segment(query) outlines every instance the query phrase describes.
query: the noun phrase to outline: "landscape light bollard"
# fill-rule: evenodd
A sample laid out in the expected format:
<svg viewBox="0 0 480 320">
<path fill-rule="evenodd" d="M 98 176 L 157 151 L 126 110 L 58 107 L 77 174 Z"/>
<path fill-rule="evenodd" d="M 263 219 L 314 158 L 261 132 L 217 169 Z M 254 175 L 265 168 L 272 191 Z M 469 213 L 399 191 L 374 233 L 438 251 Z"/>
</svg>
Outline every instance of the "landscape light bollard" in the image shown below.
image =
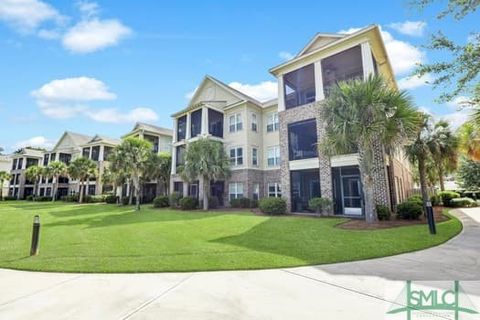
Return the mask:
<svg viewBox="0 0 480 320">
<path fill-rule="evenodd" d="M 429 227 L 430 234 L 436 234 L 436 228 L 433 211 L 432 205 L 430 201 L 427 201 L 426 204 L 427 215 L 427 219 Z"/>
<path fill-rule="evenodd" d="M 35 215 L 33 225 L 32 239 L 31 246 L 30 256 L 38 255 L 39 251 L 39 245 L 40 225 L 40 219 L 38 215 Z"/>
</svg>

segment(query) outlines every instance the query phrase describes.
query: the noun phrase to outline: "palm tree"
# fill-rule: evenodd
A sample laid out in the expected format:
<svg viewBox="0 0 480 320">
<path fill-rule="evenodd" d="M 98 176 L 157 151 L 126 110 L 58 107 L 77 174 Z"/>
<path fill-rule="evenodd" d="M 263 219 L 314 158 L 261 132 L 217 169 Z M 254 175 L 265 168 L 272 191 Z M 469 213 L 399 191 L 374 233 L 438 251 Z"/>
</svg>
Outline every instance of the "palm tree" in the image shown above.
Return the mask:
<svg viewBox="0 0 480 320">
<path fill-rule="evenodd" d="M 182 179 L 190 182 L 196 180 L 200 177 L 203 179 L 203 209 L 208 211 L 208 203 L 210 187 L 210 181 L 214 181 L 223 179 L 227 179 L 230 175 L 230 161 L 221 143 L 207 138 L 203 138 L 191 143 L 190 143 L 186 149 L 185 158 L 185 164 L 178 168 Z"/>
<path fill-rule="evenodd" d="M 38 195 L 38 185 L 40 181 L 43 171 L 43 169 L 37 165 L 33 165 L 33 166 L 28 167 L 25 172 L 26 178 L 29 180 L 34 182 L 34 188 L 33 195 L 36 196 Z"/>
<path fill-rule="evenodd" d="M 136 204 L 136 210 L 140 210 L 140 181 L 145 175 L 146 170 L 151 153 L 152 147 L 149 142 L 139 138 L 129 137 L 122 141 L 122 143 L 116 147 L 116 154 L 115 158 L 116 162 L 115 166 L 117 165 L 123 169 L 125 174 L 129 177 L 135 190 Z"/>
<path fill-rule="evenodd" d="M 170 179 L 171 171 L 171 155 L 165 152 L 160 154 L 152 153 L 147 164 L 147 167 L 145 179 L 148 180 L 153 180 L 157 181 L 157 185 L 163 186 L 163 194 L 168 196 L 168 191 Z"/>
<path fill-rule="evenodd" d="M 434 126 L 429 144 L 433 162 L 436 168 L 441 191 L 445 191 L 444 182 L 444 175 L 455 170 L 457 166 L 458 158 L 458 141 L 455 135 L 453 134 L 449 125 L 446 121 L 438 121 Z"/>
<path fill-rule="evenodd" d="M 3 185 L 5 181 L 10 179 L 11 177 L 11 176 L 8 172 L 4 171 L 0 171 L 0 201 L 3 200 Z"/>
<path fill-rule="evenodd" d="M 128 171 L 126 164 L 122 157 L 121 152 L 118 148 L 115 148 L 110 155 L 108 159 L 110 165 L 106 169 L 102 178 L 106 182 L 112 182 L 115 195 L 117 191 L 116 190 L 117 186 L 121 186 L 131 180 Z M 120 197 L 117 197 L 117 204 L 120 204 Z M 129 202 L 131 206 L 131 199 L 130 197 Z"/>
<path fill-rule="evenodd" d="M 418 114 L 412 105 L 411 97 L 404 91 L 399 91 L 393 88 L 380 76 L 370 76 L 364 81 L 360 79 L 341 82 L 333 88 L 320 110 L 321 117 L 325 122 L 325 135 L 320 147 L 324 153 L 330 155 L 350 153 L 358 151 L 359 157 L 359 168 L 364 191 L 364 198 L 366 218 L 368 223 L 377 220 L 376 206 L 374 191 L 374 177 L 373 172 L 384 168 L 384 158 L 377 156 L 385 151 L 391 150 L 403 144 L 412 138 L 416 132 L 419 124 Z"/>
<path fill-rule="evenodd" d="M 468 121 L 461 126 L 457 131 L 459 146 L 459 150 L 464 154 L 471 159 L 476 161 L 480 161 L 480 122 Z"/>
<path fill-rule="evenodd" d="M 117 187 L 122 185 L 126 182 L 126 178 L 121 170 L 112 170 L 112 165 L 110 165 L 106 167 L 105 166 L 104 171 L 102 175 L 101 174 L 102 184 L 112 184 L 113 194 L 116 198 L 116 201 L 118 205 L 120 200 L 117 194 Z"/>
<path fill-rule="evenodd" d="M 69 164 L 68 169 L 68 173 L 71 178 L 79 181 L 79 203 L 83 203 L 83 197 L 85 193 L 85 182 L 91 177 L 97 176 L 97 167 L 96 163 L 92 160 L 84 157 L 78 157 Z"/>
<path fill-rule="evenodd" d="M 412 144 L 405 146 L 405 153 L 410 162 L 418 166 L 418 172 L 422 197 L 425 213 L 426 211 L 426 203 L 429 201 L 427 189 L 427 164 L 432 158 L 431 149 L 432 151 L 431 143 L 433 128 L 430 115 L 425 114 L 421 114 L 422 122 L 416 138 Z"/>
<path fill-rule="evenodd" d="M 58 161 L 52 161 L 54 162 L 50 162 L 44 171 L 44 175 L 45 175 L 49 178 L 53 178 L 54 180 L 54 186 L 52 194 L 52 202 L 56 202 L 55 201 L 58 195 L 59 178 L 67 174 L 67 167 L 65 163 Z"/>
</svg>

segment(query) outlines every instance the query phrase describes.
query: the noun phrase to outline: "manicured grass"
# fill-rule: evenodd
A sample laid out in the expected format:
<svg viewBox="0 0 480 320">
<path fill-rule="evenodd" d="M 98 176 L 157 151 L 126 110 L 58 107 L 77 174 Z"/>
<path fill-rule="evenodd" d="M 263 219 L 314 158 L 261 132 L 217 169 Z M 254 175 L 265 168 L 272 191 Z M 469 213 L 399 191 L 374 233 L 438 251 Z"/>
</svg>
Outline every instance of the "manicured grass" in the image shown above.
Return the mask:
<svg viewBox="0 0 480 320">
<path fill-rule="evenodd" d="M 257 216 L 248 212 L 185 212 L 166 209 L 154 209 L 150 206 L 144 206 L 140 212 L 134 212 L 131 207 L 119 207 L 115 205 L 95 204 L 87 205 L 20 202 L 0 202 L 0 267 L 32 270 L 78 272 L 144 272 L 214 270 L 267 268 L 320 264 L 380 257 L 426 248 L 444 242 L 461 231 L 461 223 L 455 218 L 439 224 L 437 236 L 430 236 L 426 224 L 382 230 L 368 231 L 345 230 L 333 227 L 346 220 L 335 218 L 286 217 Z M 32 223 L 34 214 L 40 214 L 42 224 L 39 256 L 29 257 Z"/>
</svg>

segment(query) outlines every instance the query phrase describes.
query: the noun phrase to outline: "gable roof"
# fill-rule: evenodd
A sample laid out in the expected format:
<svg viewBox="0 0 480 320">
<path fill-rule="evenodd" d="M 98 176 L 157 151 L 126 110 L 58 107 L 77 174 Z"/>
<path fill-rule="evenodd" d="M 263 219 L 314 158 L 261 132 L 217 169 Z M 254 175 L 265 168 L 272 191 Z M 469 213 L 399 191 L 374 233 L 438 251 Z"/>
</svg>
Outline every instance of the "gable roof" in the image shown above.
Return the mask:
<svg viewBox="0 0 480 320">
<path fill-rule="evenodd" d="M 162 135 L 171 136 L 173 136 L 173 130 L 146 123 L 140 122 L 136 122 L 133 129 L 128 133 L 122 136 L 123 137 L 127 137 L 133 134 L 137 131 L 142 130 L 158 133 Z"/>
<path fill-rule="evenodd" d="M 102 142 L 106 144 L 115 145 L 117 145 L 121 143 L 121 140 L 113 138 L 103 136 L 96 134 L 92 139 L 85 144 L 86 145 L 93 144 L 98 142 Z"/>
<path fill-rule="evenodd" d="M 314 36 L 307 44 L 295 57 L 299 57 L 305 54 L 316 50 L 321 48 L 326 45 L 338 40 L 346 36 L 345 34 L 320 33 L 316 33 Z"/>
<path fill-rule="evenodd" d="M 79 147 L 89 142 L 92 138 L 93 137 L 81 134 L 68 131 L 65 131 L 58 141 L 52 149 L 53 150 L 55 150 L 66 136 L 69 136 L 73 143 L 78 147 Z"/>
</svg>

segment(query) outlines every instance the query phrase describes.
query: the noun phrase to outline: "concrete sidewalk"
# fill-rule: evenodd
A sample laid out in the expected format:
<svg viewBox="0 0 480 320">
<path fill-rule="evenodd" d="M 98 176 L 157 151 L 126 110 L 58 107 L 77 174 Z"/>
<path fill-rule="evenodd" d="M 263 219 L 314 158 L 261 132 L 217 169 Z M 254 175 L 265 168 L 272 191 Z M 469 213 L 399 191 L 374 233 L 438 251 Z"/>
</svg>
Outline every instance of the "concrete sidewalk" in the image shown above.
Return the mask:
<svg viewBox="0 0 480 320">
<path fill-rule="evenodd" d="M 70 274 L 25 272 L 0 269 L 0 319 L 252 319 L 407 319 L 404 315 L 394 318 L 386 317 L 385 313 L 405 285 L 404 279 L 431 280 L 471 280 L 460 283 L 480 311 L 480 225 L 469 216 L 480 217 L 480 209 L 468 209 L 455 213 L 465 225 L 463 232 L 456 238 L 441 246 L 409 254 L 358 262 L 286 269 L 247 271 L 141 274 Z M 430 319 L 437 319 L 431 314 L 424 314 Z"/>
</svg>

